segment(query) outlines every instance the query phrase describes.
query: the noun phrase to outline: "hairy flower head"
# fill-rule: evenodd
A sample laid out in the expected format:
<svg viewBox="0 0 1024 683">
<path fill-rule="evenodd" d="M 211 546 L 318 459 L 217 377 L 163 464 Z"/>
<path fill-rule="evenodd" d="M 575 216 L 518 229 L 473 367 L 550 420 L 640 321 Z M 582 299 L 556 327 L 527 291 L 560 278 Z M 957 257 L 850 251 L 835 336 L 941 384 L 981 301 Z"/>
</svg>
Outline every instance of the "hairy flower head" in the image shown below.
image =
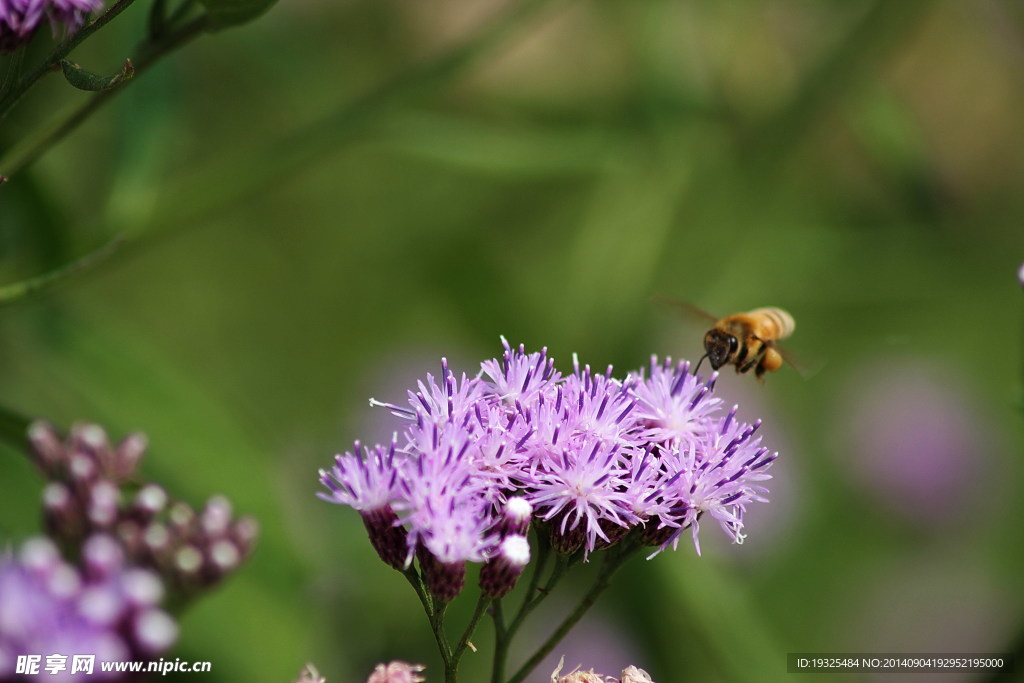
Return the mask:
<svg viewBox="0 0 1024 683">
<path fill-rule="evenodd" d="M 735 410 L 722 417 L 720 399 L 713 397 L 716 374 L 707 379 L 692 374 L 688 363 L 653 357 L 648 368 L 617 379 L 610 368 L 599 373 L 573 359 L 572 372 L 562 376 L 546 350 L 530 353 L 503 340 L 503 356 L 483 362 L 476 376 L 456 375 L 443 360 L 440 376 L 427 375 L 409 395 L 405 405 L 371 400 L 400 418 L 400 431 L 390 446 L 361 447 L 336 457 L 334 467 L 321 473 L 321 499 L 359 509 L 381 557 L 399 569 L 418 556 L 433 590 L 446 601 L 462 588 L 465 562 L 497 562 L 510 551 L 505 541 L 511 534 L 521 539 L 530 526 L 546 530 L 558 551 L 588 554 L 616 542 L 640 526 L 646 543 L 676 547 L 681 532 L 689 527 L 696 543 L 699 520 L 707 512 L 736 543 L 742 541 L 743 515 L 749 503 L 764 501 L 766 470 L 775 456 L 761 446 L 756 427 L 737 420 Z M 488 572 L 496 572 L 493 591 L 508 589 L 506 568 L 493 563 Z"/>
</svg>

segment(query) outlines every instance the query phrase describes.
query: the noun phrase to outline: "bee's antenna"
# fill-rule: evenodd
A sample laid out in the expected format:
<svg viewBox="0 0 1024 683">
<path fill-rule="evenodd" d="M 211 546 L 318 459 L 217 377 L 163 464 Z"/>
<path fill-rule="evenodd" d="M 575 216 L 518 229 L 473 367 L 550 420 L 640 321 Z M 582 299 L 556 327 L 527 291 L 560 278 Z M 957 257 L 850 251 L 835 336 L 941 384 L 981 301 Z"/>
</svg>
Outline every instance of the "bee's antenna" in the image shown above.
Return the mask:
<svg viewBox="0 0 1024 683">
<path fill-rule="evenodd" d="M 708 357 L 708 353 L 706 351 L 706 353 L 702 355 L 698 361 L 698 362 L 693 371 L 693 375 L 697 376 L 696 375 L 704 359 Z"/>
</svg>

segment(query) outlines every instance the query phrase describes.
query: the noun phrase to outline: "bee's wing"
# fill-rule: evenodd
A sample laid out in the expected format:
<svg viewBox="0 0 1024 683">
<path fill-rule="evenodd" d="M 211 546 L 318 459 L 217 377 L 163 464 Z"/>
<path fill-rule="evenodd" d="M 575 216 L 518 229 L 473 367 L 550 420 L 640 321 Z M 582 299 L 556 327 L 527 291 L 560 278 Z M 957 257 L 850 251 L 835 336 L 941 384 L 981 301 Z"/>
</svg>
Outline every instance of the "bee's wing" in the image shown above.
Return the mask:
<svg viewBox="0 0 1024 683">
<path fill-rule="evenodd" d="M 785 363 L 793 368 L 804 380 L 808 380 L 819 372 L 825 364 L 822 361 L 812 362 L 809 366 L 802 357 L 798 359 L 791 350 L 777 343 L 771 344 L 782 357 Z"/>
<path fill-rule="evenodd" d="M 688 302 L 664 295 L 656 294 L 651 297 L 652 302 L 660 306 L 669 307 L 693 319 L 698 319 L 714 323 L 718 321 L 717 317 Z"/>
</svg>

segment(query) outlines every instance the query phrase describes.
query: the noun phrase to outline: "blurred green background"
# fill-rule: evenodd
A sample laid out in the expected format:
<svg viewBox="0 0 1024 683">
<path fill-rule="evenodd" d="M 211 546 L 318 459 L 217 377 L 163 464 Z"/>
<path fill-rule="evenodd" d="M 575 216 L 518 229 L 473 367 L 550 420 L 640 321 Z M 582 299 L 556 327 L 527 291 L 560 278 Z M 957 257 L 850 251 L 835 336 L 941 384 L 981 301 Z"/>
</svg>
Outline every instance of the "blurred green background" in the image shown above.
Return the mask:
<svg viewBox="0 0 1024 683">
<path fill-rule="evenodd" d="M 43 294 L 0 308 L 0 404 L 66 426 L 79 419 L 100 421 L 115 437 L 139 428 L 152 440 L 143 471 L 195 505 L 218 492 L 261 521 L 263 536 L 252 561 L 237 577 L 184 615 L 177 657 L 214 663 L 204 681 L 288 681 L 313 660 L 332 683 L 364 680 L 374 663 L 398 657 L 440 669 L 426 620 L 408 584 L 376 559 L 355 512 L 316 500 L 317 472 L 356 438 L 386 440 L 395 424 L 366 399 L 401 400 L 413 379 L 437 370 L 442 354 L 467 373 L 500 351 L 499 335 L 551 352 L 564 371 L 576 351 L 586 363 L 625 372 L 655 353 L 697 358 L 703 328 L 651 303 L 652 294 L 675 296 L 720 314 L 766 305 L 784 306 L 798 322 L 790 348 L 810 372 L 777 372 L 763 385 L 727 372 L 718 389 L 748 420 L 761 416 L 768 445 L 780 450 L 770 503 L 748 510 L 749 542 L 731 547 L 713 524 L 703 525 L 701 558 L 690 547 L 631 565 L 562 649 L 567 662 L 610 672 L 635 662 L 660 682 L 785 680 L 787 652 L 1006 652 L 1024 624 L 1022 287 L 1016 275 L 1024 250 L 1024 9 L 1009 2 L 665 0 L 615 1 L 285 0 L 251 25 L 205 37 L 133 83 L 73 135 L 0 191 L 0 283 L 48 271 L 122 234 L 128 238 L 115 257 Z M 2 450 L 0 538 L 18 540 L 38 528 L 39 477 L 15 450 Z M 140 33 L 146 10 L 140 3 L 73 54 L 88 69 L 113 71 Z M 53 76 L 3 123 L 0 144 L 11 144 L 81 96 Z M 464 663 L 465 681 L 485 681 L 491 636 L 485 623 Z M 538 639 L 556 624 L 563 601 L 531 622 Z M 473 606 L 455 602 L 455 625 Z"/>
</svg>

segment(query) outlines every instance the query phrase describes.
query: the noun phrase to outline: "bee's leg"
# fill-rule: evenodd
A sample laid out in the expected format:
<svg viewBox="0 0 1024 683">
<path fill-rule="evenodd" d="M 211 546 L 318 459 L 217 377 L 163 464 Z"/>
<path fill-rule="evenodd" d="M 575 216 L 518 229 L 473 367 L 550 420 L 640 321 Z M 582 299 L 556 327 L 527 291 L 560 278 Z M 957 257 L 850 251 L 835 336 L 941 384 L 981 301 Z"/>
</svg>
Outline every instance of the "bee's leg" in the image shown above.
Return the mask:
<svg viewBox="0 0 1024 683">
<path fill-rule="evenodd" d="M 742 365 L 737 364 L 737 373 L 742 374 L 746 373 L 756 366 L 760 372 L 760 362 L 763 354 L 758 353 Z"/>
<path fill-rule="evenodd" d="M 754 374 L 759 382 L 764 383 L 764 376 L 767 370 L 763 362 L 759 363 Z"/>
<path fill-rule="evenodd" d="M 750 351 L 750 346 L 744 342 L 740 347 L 735 357 L 732 361 L 737 366 L 737 372 L 740 372 L 739 368 L 746 363 L 748 354 Z"/>
</svg>

